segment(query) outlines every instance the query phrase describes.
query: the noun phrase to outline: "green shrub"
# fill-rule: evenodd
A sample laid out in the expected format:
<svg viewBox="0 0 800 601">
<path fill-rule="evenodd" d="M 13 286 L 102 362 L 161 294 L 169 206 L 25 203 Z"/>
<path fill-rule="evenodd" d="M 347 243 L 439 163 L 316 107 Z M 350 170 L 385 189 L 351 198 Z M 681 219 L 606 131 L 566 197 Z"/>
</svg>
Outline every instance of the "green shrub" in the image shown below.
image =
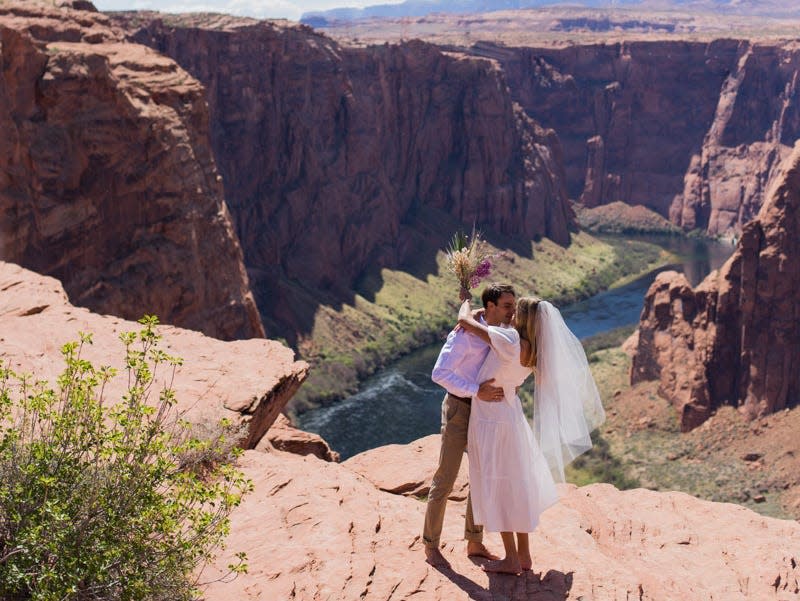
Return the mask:
<svg viewBox="0 0 800 601">
<path fill-rule="evenodd" d="M 61 348 L 67 366 L 54 387 L 14 374 L 9 368 L 0 369 L 0 599 L 49 601 L 64 600 L 180 600 L 197 598 L 199 568 L 213 558 L 229 529 L 228 514 L 252 485 L 228 461 L 240 453 L 225 441 L 226 423 L 216 435 L 204 441 L 192 436 L 175 411 L 171 378 L 180 360 L 159 350 L 155 317 L 144 317 L 141 331 L 122 334 L 128 387 L 122 399 L 112 405 L 104 396 L 105 384 L 116 375 L 114 368 L 96 368 L 80 356 L 84 345 L 91 343 L 91 335 L 81 334 L 81 340 Z M 232 575 L 246 570 L 244 554 L 238 554 L 239 563 L 229 566 Z M 169 382 L 157 392 L 156 375 L 164 369 Z"/>
</svg>

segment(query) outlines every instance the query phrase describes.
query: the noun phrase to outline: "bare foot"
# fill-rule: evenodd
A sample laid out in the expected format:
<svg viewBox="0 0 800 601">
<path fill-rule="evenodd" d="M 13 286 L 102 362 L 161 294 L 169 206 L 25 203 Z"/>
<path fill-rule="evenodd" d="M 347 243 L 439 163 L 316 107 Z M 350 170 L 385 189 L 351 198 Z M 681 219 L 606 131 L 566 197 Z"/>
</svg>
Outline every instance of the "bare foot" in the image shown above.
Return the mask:
<svg viewBox="0 0 800 601">
<path fill-rule="evenodd" d="M 488 550 L 482 542 L 468 541 L 467 548 L 467 557 L 481 557 L 492 560 L 497 560 L 500 558 Z"/>
<path fill-rule="evenodd" d="M 532 569 L 532 559 L 529 553 L 525 554 L 520 553 L 520 566 L 523 571 L 528 571 Z"/>
<path fill-rule="evenodd" d="M 519 575 L 521 571 L 520 562 L 506 558 L 502 560 L 489 562 L 482 567 L 483 571 L 490 572 L 503 573 Z"/>
<path fill-rule="evenodd" d="M 425 546 L 425 550 L 426 562 L 437 568 L 444 568 L 449 569 L 451 565 L 442 554 L 438 548 Z"/>
</svg>

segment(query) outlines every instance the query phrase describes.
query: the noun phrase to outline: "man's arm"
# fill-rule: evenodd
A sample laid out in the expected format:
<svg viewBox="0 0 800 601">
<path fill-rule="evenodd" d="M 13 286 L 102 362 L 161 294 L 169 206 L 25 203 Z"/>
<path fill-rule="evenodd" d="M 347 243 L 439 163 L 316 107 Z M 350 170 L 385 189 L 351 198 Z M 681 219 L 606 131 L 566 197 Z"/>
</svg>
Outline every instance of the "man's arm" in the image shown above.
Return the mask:
<svg viewBox="0 0 800 601">
<path fill-rule="evenodd" d="M 464 346 L 458 343 L 460 336 L 467 335 L 462 332 L 451 332 L 440 352 L 431 375 L 433 381 L 455 396 L 470 398 L 478 392 L 479 384 L 461 376 L 454 371 L 454 367 L 463 360 Z"/>
<path fill-rule="evenodd" d="M 479 383 L 463 377 L 455 372 L 453 367 L 459 363 L 463 358 L 464 347 L 458 343 L 458 337 L 469 335 L 462 331 L 450 333 L 440 353 L 432 372 L 432 380 L 450 393 L 456 396 L 470 398 L 474 396 L 482 400 L 489 401 L 503 400 L 503 389 L 493 385 L 494 379 Z"/>
</svg>

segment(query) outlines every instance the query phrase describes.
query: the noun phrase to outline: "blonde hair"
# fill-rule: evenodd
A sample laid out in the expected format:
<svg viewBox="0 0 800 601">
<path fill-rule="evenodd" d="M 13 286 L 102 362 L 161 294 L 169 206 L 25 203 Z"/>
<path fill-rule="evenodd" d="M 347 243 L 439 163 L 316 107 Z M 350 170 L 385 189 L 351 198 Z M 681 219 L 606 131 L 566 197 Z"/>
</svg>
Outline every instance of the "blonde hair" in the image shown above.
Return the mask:
<svg viewBox="0 0 800 601">
<path fill-rule="evenodd" d="M 536 336 L 536 318 L 538 306 L 542 299 L 534 296 L 524 296 L 517 299 L 515 318 L 515 326 L 521 338 L 526 340 L 530 343 L 531 349 L 531 354 L 525 366 L 532 368 L 536 366 L 537 355 Z"/>
</svg>

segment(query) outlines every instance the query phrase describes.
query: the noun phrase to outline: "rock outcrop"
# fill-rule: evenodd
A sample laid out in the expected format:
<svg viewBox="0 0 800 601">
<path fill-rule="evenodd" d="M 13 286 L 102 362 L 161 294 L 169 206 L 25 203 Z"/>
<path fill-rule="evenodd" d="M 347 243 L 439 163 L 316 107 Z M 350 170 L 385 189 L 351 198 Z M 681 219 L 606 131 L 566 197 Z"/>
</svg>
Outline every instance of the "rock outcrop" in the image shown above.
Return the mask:
<svg viewBox="0 0 800 601">
<path fill-rule="evenodd" d="M 256 448 L 260 451 L 266 451 L 271 448 L 299 455 L 312 455 L 326 461 L 338 462 L 340 458 L 339 453 L 332 450 L 326 441 L 319 435 L 301 430 L 292 426 L 288 418 L 281 413 L 276 419 Z"/>
<path fill-rule="evenodd" d="M 683 430 L 691 429 L 707 418 L 716 407 L 726 404 L 740 406 L 748 416 L 757 417 L 800 402 L 800 309 L 796 300 L 800 295 L 800 272 L 797 265 L 800 251 L 800 148 L 800 142 L 781 166 L 757 218 L 745 225 L 735 253 L 718 272 L 712 272 L 694 291 L 681 275 L 671 272 L 659 275 L 647 293 L 639 330 L 638 347 L 633 358 L 631 382 L 656 379 L 660 380 L 660 392 L 679 409 Z"/>
<path fill-rule="evenodd" d="M 126 41 L 126 34 L 101 13 L 33 2 L 0 5 L 0 129 L 0 257 L 61 280 L 72 302 L 98 311 L 135 319 L 145 313 L 156 314 L 164 322 L 195 329 L 220 338 L 247 338 L 264 334 L 244 268 L 241 250 L 228 213 L 209 141 L 209 115 L 202 85 L 173 61 L 145 47 Z"/>
<path fill-rule="evenodd" d="M 307 375 L 308 365 L 302 361 L 296 361 L 292 350 L 275 341 L 258 339 L 222 342 L 195 331 L 160 325 L 158 331 L 163 337 L 161 347 L 166 353 L 183 358 L 184 363 L 175 373 L 172 383 L 177 402 L 176 407 L 188 421 L 212 432 L 223 417 L 239 428 L 240 444 L 245 448 L 255 448 Z M 40 275 L 7 262 L 0 262 L 0 360 L 15 371 L 34 374 L 36 378 L 53 382 L 64 367 L 60 349 L 65 343 L 78 341 L 80 332 L 92 333 L 92 344 L 83 346 L 82 356 L 96 366 L 109 365 L 124 374 L 124 347 L 118 336 L 124 332 L 139 331 L 141 327 L 138 323 L 96 313 L 71 305 L 61 284 L 55 278 Z M 127 379 L 121 375 L 105 385 L 105 397 L 116 403 L 127 388 Z M 167 381 L 158 379 L 159 386 Z"/>
<path fill-rule="evenodd" d="M 758 211 L 777 166 L 788 154 L 795 139 L 800 138 L 800 105 L 797 86 L 800 48 L 797 43 L 757 43 L 745 40 L 722 39 L 713 42 L 665 41 L 622 42 L 599 45 L 575 45 L 559 48 L 508 48 L 485 43 L 474 45 L 472 52 L 501 62 L 514 99 L 540 124 L 554 129 L 562 144 L 569 196 L 589 207 L 616 201 L 647 206 L 685 229 L 699 229 L 712 235 L 737 233 Z"/>
<path fill-rule="evenodd" d="M 468 225 L 526 239 L 542 235 L 566 245 L 573 218 L 566 199 L 558 141 L 513 104 L 502 72 L 494 61 L 449 52 L 422 42 L 361 48 L 342 46 L 307 27 L 209 15 L 175 16 L 138 14 L 118 17 L 137 40 L 171 57 L 205 85 L 212 118 L 211 138 L 241 242 L 248 271 L 268 331 L 288 336 L 309 321 L 294 296 L 297 282 L 329 303 L 350 299 L 354 283 L 367 267 L 398 267 L 413 255 L 417 235 L 414 222 L 424 210 L 441 211 Z M 448 237 L 436 231 L 440 248 Z"/>
<path fill-rule="evenodd" d="M 561 502 L 544 512 L 540 526 L 532 536 L 533 570 L 519 577 L 482 572 L 480 560 L 467 559 L 462 539 L 465 502 L 450 501 L 445 519 L 443 554 L 452 562 L 453 570 L 437 570 L 425 563 L 420 535 L 425 512 L 425 502 L 379 490 L 368 480 L 347 469 L 347 464 L 325 462 L 311 456 L 299 457 L 274 450 L 268 453 L 246 452 L 241 466 L 256 488 L 231 515 L 231 533 L 215 570 L 207 569 L 203 577 L 212 581 L 239 551 L 247 551 L 249 572 L 228 583 L 214 582 L 203 593 L 208 601 L 262 599 L 346 599 L 447 600 L 464 598 L 493 600 L 568 599 L 727 599 L 793 599 L 800 593 L 800 523 L 764 517 L 740 506 L 698 500 L 686 494 L 656 492 L 640 489 L 621 492 L 609 485 L 563 486 Z M 389 484 L 394 473 L 396 486 L 407 479 L 392 462 L 382 460 L 382 474 L 372 476 Z M 420 459 L 420 472 L 436 462 L 438 450 L 433 444 L 430 453 Z M 488 534 L 485 541 L 493 551 L 501 548 L 498 534 Z"/>
<path fill-rule="evenodd" d="M 794 43 L 782 45 L 742 44 L 735 67 L 723 83 L 713 121 L 705 136 L 700 152 L 693 155 L 685 177 L 683 194 L 676 195 L 670 208 L 670 220 L 688 230 L 697 229 L 713 234 L 738 234 L 744 224 L 757 214 L 779 165 L 789 155 L 793 142 L 800 137 L 800 90 L 797 83 L 800 70 L 800 45 Z"/>
</svg>

